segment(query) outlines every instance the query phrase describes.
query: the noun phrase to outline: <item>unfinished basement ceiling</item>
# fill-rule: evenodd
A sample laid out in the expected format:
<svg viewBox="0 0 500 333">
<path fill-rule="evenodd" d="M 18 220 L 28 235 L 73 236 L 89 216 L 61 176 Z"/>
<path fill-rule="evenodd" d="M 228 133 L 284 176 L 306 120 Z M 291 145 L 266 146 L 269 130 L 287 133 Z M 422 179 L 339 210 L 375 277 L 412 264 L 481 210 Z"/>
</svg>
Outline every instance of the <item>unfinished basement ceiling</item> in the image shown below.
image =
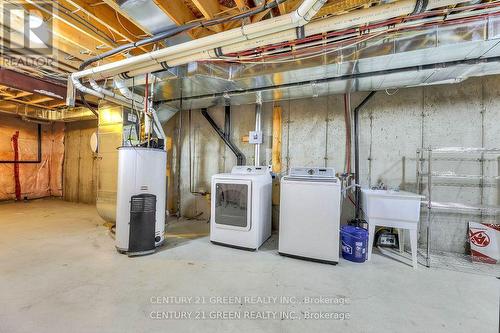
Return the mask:
<svg viewBox="0 0 500 333">
<path fill-rule="evenodd" d="M 209 107 L 226 103 L 229 96 L 232 104 L 251 104 L 256 102 L 256 91 L 262 91 L 263 101 L 273 101 L 304 98 L 349 92 L 380 90 L 433 84 L 456 83 L 473 76 L 491 75 L 500 73 L 500 64 L 498 60 L 500 53 L 500 17 L 479 18 L 465 25 L 461 24 L 442 26 L 436 25 L 423 29 L 374 38 L 360 45 L 342 48 L 338 51 L 304 61 L 281 64 L 241 64 L 199 63 L 188 66 L 184 78 L 176 78 L 166 79 L 157 86 L 156 99 L 176 108 L 180 107 L 181 81 L 182 83 L 183 109 Z"/>
<path fill-rule="evenodd" d="M 46 55 L 22 52 L 22 48 L 12 48 L 12 45 L 23 45 L 23 32 L 16 27 L 0 25 L 8 34 L 2 34 L 2 53 L 0 57 L 0 66 L 45 80 L 54 80 L 65 86 L 68 75 L 76 71 L 83 61 L 126 43 L 135 42 L 158 32 L 193 21 L 232 16 L 264 4 L 264 1 L 240 0 L 201 1 L 181 0 L 45 0 L 24 3 L 13 0 L 6 0 L 2 3 L 17 7 L 26 14 L 33 9 L 44 21 L 43 26 L 53 32 L 52 54 Z M 29 91 L 20 90 L 5 84 L 1 89 L 0 104 L 2 112 L 14 113 L 26 117 L 31 116 L 54 120 L 61 119 L 69 114 L 64 105 L 52 101 L 46 96 L 32 96 Z M 166 47 L 234 28 L 238 26 L 285 14 L 295 9 L 303 1 L 299 0 L 290 0 L 273 9 L 265 11 L 245 20 L 230 22 L 206 28 L 197 28 L 165 40 L 155 46 L 149 45 L 130 51 L 131 56 L 151 51 L 153 47 Z M 351 10 L 371 4 L 372 0 L 329 0 L 317 17 L 330 15 Z M 112 62 L 129 57 L 126 52 L 108 58 L 100 63 Z M 48 59 L 42 66 L 30 66 L 40 55 Z M 96 100 L 90 96 L 89 100 L 96 106 Z"/>
</svg>

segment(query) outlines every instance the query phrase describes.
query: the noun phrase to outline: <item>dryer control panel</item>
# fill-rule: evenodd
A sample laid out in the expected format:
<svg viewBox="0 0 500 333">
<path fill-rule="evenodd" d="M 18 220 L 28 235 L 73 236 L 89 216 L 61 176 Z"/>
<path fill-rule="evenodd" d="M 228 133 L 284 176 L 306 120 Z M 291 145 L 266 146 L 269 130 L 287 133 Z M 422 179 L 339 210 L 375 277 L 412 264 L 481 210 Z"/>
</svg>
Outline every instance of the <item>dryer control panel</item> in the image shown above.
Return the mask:
<svg viewBox="0 0 500 333">
<path fill-rule="evenodd" d="M 290 169 L 289 177 L 312 178 L 335 178 L 335 172 L 334 168 L 329 168 L 309 167 L 294 167 Z"/>
<path fill-rule="evenodd" d="M 243 174 L 258 175 L 263 174 L 270 173 L 270 168 L 266 166 L 234 166 L 232 169 L 231 173 L 234 174 Z"/>
</svg>

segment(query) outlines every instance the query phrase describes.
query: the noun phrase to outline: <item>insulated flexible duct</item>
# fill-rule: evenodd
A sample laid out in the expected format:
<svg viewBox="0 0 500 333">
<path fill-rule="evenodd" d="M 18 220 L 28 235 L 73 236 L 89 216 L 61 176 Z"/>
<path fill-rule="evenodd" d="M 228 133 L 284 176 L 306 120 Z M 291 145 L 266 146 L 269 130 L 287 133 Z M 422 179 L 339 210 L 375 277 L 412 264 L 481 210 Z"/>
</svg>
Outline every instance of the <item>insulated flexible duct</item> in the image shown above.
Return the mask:
<svg viewBox="0 0 500 333">
<path fill-rule="evenodd" d="M 270 33 L 281 31 L 288 28 L 294 28 L 306 24 L 319 10 L 327 0 L 305 0 L 298 9 L 291 13 L 286 15 L 252 24 L 188 42 L 164 49 L 133 57 L 120 61 L 85 70 L 71 74 L 68 86 L 68 94 L 67 105 L 74 106 L 74 88 L 80 91 L 94 96 L 112 101 L 113 98 L 105 94 L 86 87 L 79 80 L 86 77 L 97 79 L 120 74 L 126 78 L 132 75 L 121 66 L 136 68 L 142 68 L 143 74 L 157 70 L 168 68 L 170 65 L 166 62 L 158 60 L 165 52 L 176 55 L 185 54 L 189 54 L 199 49 L 206 50 L 254 38 L 263 36 Z M 282 3 L 277 0 L 275 4 Z"/>
<path fill-rule="evenodd" d="M 316 34 L 360 26 L 372 22 L 382 21 L 411 14 L 422 6 L 418 0 L 404 0 L 355 11 L 344 15 L 337 16 L 307 24 L 327 0 L 305 0 L 297 10 L 286 15 L 277 17 L 188 42 L 145 54 L 71 74 L 71 80 L 77 89 L 82 89 L 86 92 L 102 98 L 103 94 L 94 92 L 78 83 L 79 79 L 87 77 L 102 79 L 121 74 L 125 77 L 130 77 L 196 61 L 217 58 L 224 54 L 242 51 L 274 43 L 278 43 Z M 468 2 L 463 0 L 429 0 L 426 10 Z M 68 84 L 68 104 L 72 104 L 73 86 Z"/>
</svg>

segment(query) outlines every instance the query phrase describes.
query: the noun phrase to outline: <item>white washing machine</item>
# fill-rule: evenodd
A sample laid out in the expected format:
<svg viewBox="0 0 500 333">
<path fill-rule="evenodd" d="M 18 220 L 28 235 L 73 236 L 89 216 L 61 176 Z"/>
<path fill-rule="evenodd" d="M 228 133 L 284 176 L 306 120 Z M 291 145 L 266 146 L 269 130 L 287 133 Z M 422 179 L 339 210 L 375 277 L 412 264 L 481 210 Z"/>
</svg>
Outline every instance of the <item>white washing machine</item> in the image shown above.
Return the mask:
<svg viewBox="0 0 500 333">
<path fill-rule="evenodd" d="M 212 243 L 250 250 L 257 250 L 271 235 L 272 183 L 272 178 L 268 167 L 242 166 L 234 166 L 231 173 L 219 174 L 212 176 L 212 193 L 210 231 L 210 239 Z"/>
<path fill-rule="evenodd" d="M 286 256 L 333 264 L 337 264 L 339 260 L 339 236 L 341 205 L 341 185 L 339 180 L 335 175 L 334 168 L 292 168 L 289 175 L 283 177 L 281 181 L 279 239 L 279 254 Z"/>
</svg>

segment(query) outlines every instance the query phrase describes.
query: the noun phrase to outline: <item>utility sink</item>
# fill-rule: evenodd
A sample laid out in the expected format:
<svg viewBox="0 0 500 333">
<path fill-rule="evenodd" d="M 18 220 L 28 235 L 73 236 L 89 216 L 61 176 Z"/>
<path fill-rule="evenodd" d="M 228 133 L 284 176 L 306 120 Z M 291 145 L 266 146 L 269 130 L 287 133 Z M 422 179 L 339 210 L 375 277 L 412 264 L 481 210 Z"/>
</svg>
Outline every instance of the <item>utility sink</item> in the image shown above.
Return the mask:
<svg viewBox="0 0 500 333">
<path fill-rule="evenodd" d="M 362 204 L 365 217 L 369 220 L 393 220 L 418 223 L 420 216 L 420 210 L 421 200 L 424 196 L 406 191 L 386 190 L 382 190 L 362 189 Z"/>
<path fill-rule="evenodd" d="M 403 252 L 404 246 L 404 238 L 403 229 L 409 230 L 412 256 L 412 266 L 416 269 L 418 265 L 417 258 L 417 247 L 418 225 L 420 217 L 420 209 L 422 196 L 414 193 L 402 191 L 388 190 L 380 190 L 362 189 L 362 203 L 363 211 L 369 227 L 369 236 L 368 259 L 371 260 L 372 250 L 372 246 L 374 241 L 375 227 L 378 226 L 392 227 L 398 229 L 400 252 Z"/>
</svg>

